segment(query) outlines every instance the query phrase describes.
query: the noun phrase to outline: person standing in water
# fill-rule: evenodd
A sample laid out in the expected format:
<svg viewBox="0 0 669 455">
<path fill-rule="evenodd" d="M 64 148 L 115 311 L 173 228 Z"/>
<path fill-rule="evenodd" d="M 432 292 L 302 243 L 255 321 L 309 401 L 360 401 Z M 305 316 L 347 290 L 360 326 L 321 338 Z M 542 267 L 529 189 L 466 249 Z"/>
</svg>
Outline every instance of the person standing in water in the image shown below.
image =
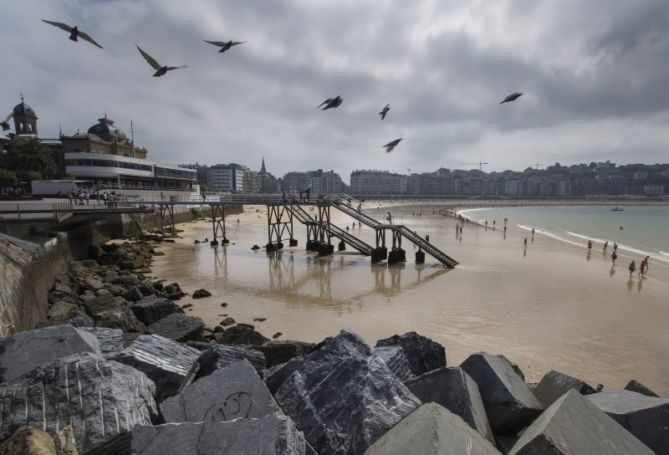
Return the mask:
<svg viewBox="0 0 669 455">
<path fill-rule="evenodd" d="M 614 242 L 613 245 L 613 251 L 614 253 L 617 252 L 618 246 L 616 242 Z"/>
<path fill-rule="evenodd" d="M 631 262 L 628 267 L 630 273 L 630 277 L 632 277 L 633 274 L 636 270 L 636 266 L 634 261 L 631 261 Z"/>
<path fill-rule="evenodd" d="M 608 241 L 605 241 L 604 245 L 603 246 L 603 250 L 606 251 L 608 247 Z"/>
<path fill-rule="evenodd" d="M 589 251 L 592 249 L 592 242 L 590 239 L 587 243 L 588 252 Z"/>
</svg>

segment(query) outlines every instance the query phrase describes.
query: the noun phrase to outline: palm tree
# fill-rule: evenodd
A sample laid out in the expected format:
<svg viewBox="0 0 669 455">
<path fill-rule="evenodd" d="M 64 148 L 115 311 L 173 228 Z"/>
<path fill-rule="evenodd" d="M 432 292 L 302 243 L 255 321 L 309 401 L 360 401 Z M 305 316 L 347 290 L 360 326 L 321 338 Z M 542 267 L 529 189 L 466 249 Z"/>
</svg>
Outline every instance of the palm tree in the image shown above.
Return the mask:
<svg viewBox="0 0 669 455">
<path fill-rule="evenodd" d="M 23 138 L 19 137 L 13 139 L 8 147 L 8 159 L 10 168 L 20 175 L 25 175 L 30 172 L 37 172 L 44 178 L 48 178 L 56 174 L 58 170 L 50 149 L 40 142 L 39 138 Z"/>
</svg>

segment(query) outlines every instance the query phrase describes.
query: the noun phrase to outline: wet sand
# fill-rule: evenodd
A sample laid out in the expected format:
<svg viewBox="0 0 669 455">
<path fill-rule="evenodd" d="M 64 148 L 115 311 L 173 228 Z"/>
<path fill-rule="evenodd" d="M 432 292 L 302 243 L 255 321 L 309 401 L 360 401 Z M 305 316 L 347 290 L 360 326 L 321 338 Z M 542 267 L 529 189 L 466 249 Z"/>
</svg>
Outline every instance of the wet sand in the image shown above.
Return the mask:
<svg viewBox="0 0 669 455">
<path fill-rule="evenodd" d="M 520 365 L 529 381 L 537 381 L 552 368 L 610 388 L 621 387 L 633 377 L 664 395 L 669 395 L 669 267 L 652 263 L 646 280 L 630 279 L 626 266 L 632 258 L 621 254 L 613 271 L 608 256 L 595 249 L 588 258 L 586 247 L 580 248 L 537 235 L 524 253 L 522 239 L 528 234 L 510 224 L 506 239 L 501 231 L 466 225 L 461 242 L 455 236 L 455 219 L 431 213 L 436 201 L 425 204 L 422 218 L 412 216 L 413 204 L 374 203 L 364 212 L 380 220 L 391 210 L 396 223 L 406 224 L 460 262 L 456 269 L 449 271 L 428 255 L 424 265 L 414 264 L 414 245 L 405 241 L 408 263 L 401 266 L 371 265 L 369 259 L 349 251 L 324 258 L 303 251 L 307 232 L 298 224 L 294 225 L 299 247 L 285 249 L 273 257 L 250 249 L 253 244 L 265 245 L 267 237 L 265 208 L 247 207 L 245 214 L 227 217 L 227 235 L 232 243 L 226 247 L 212 248 L 207 244 L 193 244 L 193 240 L 211 237 L 211 223 L 201 221 L 184 224 L 182 238 L 160 248 L 166 254 L 155 258 L 152 269 L 155 276 L 180 283 L 187 293 L 202 287 L 212 292 L 211 298 L 192 301 L 194 307 L 187 314 L 202 317 L 208 325 L 214 326 L 227 314 L 239 322 L 253 323 L 266 337 L 282 331 L 281 339 L 319 341 L 345 327 L 362 335 L 370 344 L 383 337 L 415 330 L 444 344 L 449 365 L 457 365 L 471 353 L 482 350 L 505 355 Z M 352 231 L 372 245 L 374 241 L 373 229 L 357 227 Z M 353 220 L 333 209 L 333 222 L 343 227 Z M 256 317 L 268 318 L 263 322 L 253 322 Z M 191 303 L 189 297 L 179 303 Z"/>
</svg>

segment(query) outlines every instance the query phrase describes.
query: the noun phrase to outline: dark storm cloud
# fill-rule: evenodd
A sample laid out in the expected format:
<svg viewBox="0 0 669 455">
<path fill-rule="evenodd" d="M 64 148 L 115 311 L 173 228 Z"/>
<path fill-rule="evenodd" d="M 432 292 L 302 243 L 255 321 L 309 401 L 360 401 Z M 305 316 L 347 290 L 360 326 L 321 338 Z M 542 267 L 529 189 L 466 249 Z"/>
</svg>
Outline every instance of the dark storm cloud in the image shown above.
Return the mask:
<svg viewBox="0 0 669 455">
<path fill-rule="evenodd" d="M 594 0 L 452 1 L 349 0 L 199 1 L 186 7 L 183 1 L 30 1 L 6 3 L 0 22 L 4 46 L 0 52 L 4 68 L 11 68 L 0 87 L 0 113 L 13 107 L 21 90 L 40 116 L 39 126 L 42 136 L 56 135 L 59 121 L 67 134 L 86 129 L 106 110 L 126 131 L 133 119 L 137 141 L 148 148 L 153 159 L 171 162 L 240 162 L 256 169 L 263 155 L 274 173 L 313 168 L 336 169 L 346 181 L 352 168 L 424 171 L 480 160 L 491 162 L 490 169 L 523 168 L 538 159 L 547 163 L 611 159 L 617 162 L 666 160 L 669 64 L 669 4 L 665 1 Z M 74 43 L 38 20 L 43 18 L 78 24 L 105 47 L 104 51 Z M 158 79 L 136 51 L 135 42 L 163 64 L 190 66 Z M 203 39 L 246 41 L 222 55 Z M 316 111 L 316 106 L 326 98 L 341 95 L 345 102 L 336 110 Z M 404 137 L 401 147 L 388 156 L 380 146 L 397 137 Z M 515 90 L 525 93 L 518 101 L 500 106 L 498 101 Z M 380 123 L 377 113 L 387 102 L 392 105 L 387 119 Z"/>
</svg>

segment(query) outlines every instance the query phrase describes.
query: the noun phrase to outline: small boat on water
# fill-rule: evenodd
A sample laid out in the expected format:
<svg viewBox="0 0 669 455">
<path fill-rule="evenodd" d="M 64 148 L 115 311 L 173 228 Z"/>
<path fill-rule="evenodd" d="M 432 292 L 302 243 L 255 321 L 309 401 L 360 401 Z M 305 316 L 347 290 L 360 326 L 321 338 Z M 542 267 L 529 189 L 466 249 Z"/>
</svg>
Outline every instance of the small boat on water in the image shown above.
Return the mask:
<svg viewBox="0 0 669 455">
<path fill-rule="evenodd" d="M 624 209 L 617 206 L 613 208 L 612 207 L 611 211 L 617 211 L 615 212 L 624 211 Z"/>
</svg>

